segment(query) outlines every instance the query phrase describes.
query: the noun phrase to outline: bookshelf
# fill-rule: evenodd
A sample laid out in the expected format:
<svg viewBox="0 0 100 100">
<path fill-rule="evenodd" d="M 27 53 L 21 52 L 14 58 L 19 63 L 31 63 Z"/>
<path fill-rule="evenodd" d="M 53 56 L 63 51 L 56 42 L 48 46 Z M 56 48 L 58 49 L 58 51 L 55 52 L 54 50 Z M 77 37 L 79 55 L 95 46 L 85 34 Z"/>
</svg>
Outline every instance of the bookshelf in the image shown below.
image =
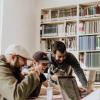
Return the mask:
<svg viewBox="0 0 100 100">
<path fill-rule="evenodd" d="M 100 60 L 99 62 L 100 56 L 100 1 L 96 1 L 98 2 L 92 2 L 81 4 L 67 6 L 55 8 L 50 8 L 42 9 L 41 12 L 41 38 L 41 50 L 45 51 L 46 52 L 50 52 L 52 48 L 51 46 L 54 41 L 59 40 L 64 42 L 67 48 L 67 51 L 69 51 L 73 53 L 77 58 L 80 62 L 81 63 L 79 64 L 84 63 L 82 64 L 88 68 L 100 68 Z M 99 76 L 99 81 L 100 79 L 100 74 L 97 73 L 96 77 L 98 78 L 98 74 Z M 97 78 L 96 80 L 98 80 Z"/>
</svg>

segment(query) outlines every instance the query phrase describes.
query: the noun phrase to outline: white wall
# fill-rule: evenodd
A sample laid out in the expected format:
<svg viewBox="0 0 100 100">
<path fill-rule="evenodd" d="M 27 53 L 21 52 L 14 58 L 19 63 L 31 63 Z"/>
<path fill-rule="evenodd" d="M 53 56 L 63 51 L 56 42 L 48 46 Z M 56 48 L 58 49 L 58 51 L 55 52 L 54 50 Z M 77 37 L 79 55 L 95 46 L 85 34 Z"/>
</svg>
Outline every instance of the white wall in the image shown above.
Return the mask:
<svg viewBox="0 0 100 100">
<path fill-rule="evenodd" d="M 34 51 L 39 49 L 40 45 L 38 44 L 40 44 L 39 33 L 39 28 L 40 22 L 39 18 L 40 16 L 40 12 L 38 6 L 35 6 L 39 4 L 40 3 L 36 0 L 4 0 L 3 18 L 3 28 L 2 32 L 3 30 L 2 45 L 2 54 L 4 51 L 6 47 L 7 49 L 7 46 L 13 43 L 17 43 L 22 45 L 28 49 L 31 54 L 33 54 Z"/>
<path fill-rule="evenodd" d="M 41 8 L 47 8 L 58 7 L 62 6 L 73 5 L 79 3 L 93 2 L 100 1 L 100 0 L 41 0 L 42 5 L 41 3 Z"/>
<path fill-rule="evenodd" d="M 3 0 L 0 0 L 0 54 L 1 52 L 1 48 L 2 42 L 1 44 L 2 40 L 2 30 L 3 18 Z"/>
</svg>

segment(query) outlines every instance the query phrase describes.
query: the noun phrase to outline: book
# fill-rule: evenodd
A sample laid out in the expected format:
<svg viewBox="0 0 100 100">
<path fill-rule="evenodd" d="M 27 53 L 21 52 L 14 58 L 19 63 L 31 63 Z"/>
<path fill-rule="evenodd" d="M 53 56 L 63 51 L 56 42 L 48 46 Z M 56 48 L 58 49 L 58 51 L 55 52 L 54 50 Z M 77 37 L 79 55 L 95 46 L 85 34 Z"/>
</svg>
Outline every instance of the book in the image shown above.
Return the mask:
<svg viewBox="0 0 100 100">
<path fill-rule="evenodd" d="M 81 6 L 80 9 L 80 16 L 82 16 L 93 15 L 100 14 L 100 5 L 92 5 L 88 6 Z"/>
</svg>

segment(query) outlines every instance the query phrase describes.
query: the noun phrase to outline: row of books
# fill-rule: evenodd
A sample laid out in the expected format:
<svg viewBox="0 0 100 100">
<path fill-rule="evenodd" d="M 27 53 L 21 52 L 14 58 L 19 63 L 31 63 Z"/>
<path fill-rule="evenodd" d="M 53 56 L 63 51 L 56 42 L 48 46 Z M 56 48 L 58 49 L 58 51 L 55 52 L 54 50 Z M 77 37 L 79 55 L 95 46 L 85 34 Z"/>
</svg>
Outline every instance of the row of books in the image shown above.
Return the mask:
<svg viewBox="0 0 100 100">
<path fill-rule="evenodd" d="M 52 35 L 56 33 L 56 34 L 61 36 L 64 35 L 62 36 L 67 35 L 76 35 L 76 29 L 77 31 L 76 24 L 77 23 L 66 23 L 66 26 L 63 25 L 65 24 L 54 24 L 42 25 L 42 30 L 43 36 L 45 34 L 49 34 L 50 35 L 51 34 Z"/>
<path fill-rule="evenodd" d="M 52 10 L 51 13 L 51 18 L 57 18 L 58 16 L 58 10 Z"/>
<path fill-rule="evenodd" d="M 100 36 L 83 36 L 79 37 L 79 50 L 96 50 L 100 49 Z"/>
<path fill-rule="evenodd" d="M 81 5 L 80 10 L 80 16 L 92 15 L 99 14 L 100 14 L 100 5 L 96 5 L 92 6 L 84 6 L 82 7 Z"/>
<path fill-rule="evenodd" d="M 66 23 L 66 26 L 63 25 L 65 24 L 52 24 L 44 25 L 44 28 L 41 30 L 44 30 L 44 34 L 55 33 L 66 33 L 66 35 L 76 35 L 77 31 L 77 27 L 76 23 L 72 22 L 74 23 L 69 22 L 71 23 Z M 99 29 L 100 24 L 100 20 L 95 20 L 97 21 L 89 21 L 81 22 L 79 25 L 79 34 L 90 34 L 95 33 L 93 34 L 97 33 L 100 33 L 100 27 Z"/>
<path fill-rule="evenodd" d="M 69 38 L 52 38 L 45 40 L 47 39 L 41 40 L 41 50 L 45 51 L 49 51 L 52 50 L 52 45 L 54 42 L 59 40 L 60 41 L 64 42 L 66 46 L 67 51 L 68 50 L 75 51 L 77 47 L 76 38 L 73 37 Z"/>
<path fill-rule="evenodd" d="M 86 56 L 86 61 L 85 62 L 87 67 L 100 67 L 100 52 L 94 52 L 90 53 L 87 53 Z"/>
<path fill-rule="evenodd" d="M 52 48 L 51 48 L 53 43 L 54 43 L 55 40 L 53 39 L 44 40 L 46 39 L 42 40 L 41 41 L 41 47 L 40 47 L 42 51 L 46 52 L 50 52 Z"/>
<path fill-rule="evenodd" d="M 44 25 L 43 29 L 44 33 L 43 31 L 44 34 L 49 34 L 58 33 L 58 26 L 55 24 L 47 24 L 49 25 Z"/>
<path fill-rule="evenodd" d="M 79 38 L 79 49 L 80 51 L 93 50 L 100 50 L 100 36 L 82 36 L 80 37 Z M 71 37 L 69 38 L 65 38 L 65 41 L 64 39 L 67 49 L 74 50 L 76 50 L 77 46 L 77 41 L 75 37 Z"/>
<path fill-rule="evenodd" d="M 68 8 L 70 9 L 66 8 L 62 8 L 64 9 L 59 9 L 59 17 L 63 17 L 72 16 L 76 16 L 77 14 L 77 8 Z"/>
<path fill-rule="evenodd" d="M 66 39 L 66 43 L 64 44 L 66 44 L 66 48 L 69 50 L 76 50 L 77 49 L 77 45 L 76 40 L 77 42 L 76 38 L 72 37 Z"/>
<path fill-rule="evenodd" d="M 47 36 L 45 35 L 51 36 L 55 36 L 53 35 L 60 36 L 65 36 L 65 32 L 63 31 L 65 31 L 64 26 L 64 24 L 50 24 L 42 26 L 43 27 L 42 32 L 42 36 Z"/>
<path fill-rule="evenodd" d="M 94 33 L 99 33 L 100 31 L 100 20 L 96 20 L 94 21 L 89 21 L 81 22 L 79 25 L 79 30 L 80 34 L 88 34 L 91 33 L 89 34 Z"/>
<path fill-rule="evenodd" d="M 100 82 L 100 71 L 97 71 L 96 73 L 96 77 L 95 81 L 98 82 Z"/>
<path fill-rule="evenodd" d="M 52 49 L 52 43 L 53 45 L 55 41 L 61 41 L 65 43 L 65 40 L 64 39 L 54 38 L 50 38 L 48 39 L 43 39 L 39 42 L 41 42 L 41 46 L 40 49 L 45 52 L 50 52 Z"/>
<path fill-rule="evenodd" d="M 67 34 L 68 35 L 76 35 L 77 31 L 77 24 L 75 23 L 66 23 L 65 31 Z"/>
<path fill-rule="evenodd" d="M 100 49 L 100 36 L 96 36 L 96 48 L 97 50 Z"/>
<path fill-rule="evenodd" d="M 49 9 L 47 10 L 43 10 L 41 16 L 42 14 L 41 19 L 57 18 L 62 17 L 73 16 L 77 16 L 77 7 L 68 8 L 64 7 L 65 8 L 58 8 L 50 10 Z M 80 6 L 79 12 L 80 11 L 79 15 L 82 16 L 91 15 L 100 14 L 100 5 L 96 5 L 92 6 Z"/>
<path fill-rule="evenodd" d="M 62 17 L 75 16 L 77 15 L 77 8 L 76 7 L 72 8 L 64 8 L 66 7 L 58 9 L 46 10 L 42 11 L 42 12 L 41 16 L 42 14 L 41 19 L 57 18 Z"/>
<path fill-rule="evenodd" d="M 41 19 L 45 19 L 54 18 L 63 17 L 72 16 L 76 16 L 77 14 L 77 8 L 76 7 L 74 8 L 64 8 L 51 10 L 51 12 L 48 10 L 43 11 L 43 13 Z M 80 14 L 78 15 L 82 16 L 91 15 L 100 14 L 100 5 L 96 5 L 92 6 L 81 6 L 79 12 L 80 10 Z M 51 13 L 51 14 L 50 15 L 50 13 Z"/>
</svg>

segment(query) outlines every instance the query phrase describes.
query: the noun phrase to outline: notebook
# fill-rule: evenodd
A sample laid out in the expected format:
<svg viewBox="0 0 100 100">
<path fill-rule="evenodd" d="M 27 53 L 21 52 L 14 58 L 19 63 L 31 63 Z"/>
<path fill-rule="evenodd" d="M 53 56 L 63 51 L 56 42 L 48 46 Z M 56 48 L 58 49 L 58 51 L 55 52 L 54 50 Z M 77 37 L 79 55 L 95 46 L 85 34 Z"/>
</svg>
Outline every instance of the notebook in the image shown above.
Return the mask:
<svg viewBox="0 0 100 100">
<path fill-rule="evenodd" d="M 80 94 L 79 89 L 76 82 L 75 78 L 71 76 L 70 77 L 64 76 L 59 76 L 58 79 L 59 84 L 61 89 L 62 97 L 63 95 L 63 100 L 80 100 Z"/>
</svg>

